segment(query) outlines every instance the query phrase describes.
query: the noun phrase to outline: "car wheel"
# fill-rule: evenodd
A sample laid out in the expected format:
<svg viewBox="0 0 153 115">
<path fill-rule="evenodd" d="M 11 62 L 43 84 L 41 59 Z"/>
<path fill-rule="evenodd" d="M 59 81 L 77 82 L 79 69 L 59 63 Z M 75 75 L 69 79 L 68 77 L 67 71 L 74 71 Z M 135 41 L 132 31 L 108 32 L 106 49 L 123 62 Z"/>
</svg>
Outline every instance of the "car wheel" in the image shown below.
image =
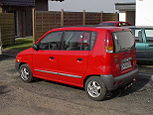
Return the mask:
<svg viewBox="0 0 153 115">
<path fill-rule="evenodd" d="M 35 79 L 32 77 L 32 73 L 30 67 L 26 64 L 24 64 L 20 66 L 20 72 L 19 70 L 20 74 L 20 78 L 25 82 L 31 82 Z"/>
<path fill-rule="evenodd" d="M 96 77 L 91 77 L 88 79 L 87 80 L 85 84 L 85 89 L 88 96 L 92 99 L 96 101 L 104 100 L 106 96 L 107 92 L 107 90 L 104 83 L 102 81 L 99 77 L 95 76 Z"/>
</svg>

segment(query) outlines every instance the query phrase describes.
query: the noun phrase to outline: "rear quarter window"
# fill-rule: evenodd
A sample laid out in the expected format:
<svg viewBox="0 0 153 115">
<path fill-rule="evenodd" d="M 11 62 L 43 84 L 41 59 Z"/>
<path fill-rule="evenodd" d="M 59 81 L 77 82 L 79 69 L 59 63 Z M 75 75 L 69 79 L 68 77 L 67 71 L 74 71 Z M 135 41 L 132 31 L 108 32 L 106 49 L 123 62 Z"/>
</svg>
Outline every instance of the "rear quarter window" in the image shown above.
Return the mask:
<svg viewBox="0 0 153 115">
<path fill-rule="evenodd" d="M 62 43 L 62 47 L 61 45 L 62 50 L 66 50 L 71 51 L 73 50 L 78 51 L 93 50 L 92 49 L 94 46 L 96 39 L 97 34 L 96 32 L 84 31 L 65 31 L 63 36 Z"/>
</svg>

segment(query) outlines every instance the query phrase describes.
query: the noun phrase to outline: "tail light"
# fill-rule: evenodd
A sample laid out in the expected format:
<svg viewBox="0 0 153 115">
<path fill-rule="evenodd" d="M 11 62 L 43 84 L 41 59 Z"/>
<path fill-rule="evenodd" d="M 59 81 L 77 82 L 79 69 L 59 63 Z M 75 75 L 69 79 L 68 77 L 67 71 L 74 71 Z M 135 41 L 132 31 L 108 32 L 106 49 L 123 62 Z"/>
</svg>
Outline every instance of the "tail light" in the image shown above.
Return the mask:
<svg viewBox="0 0 153 115">
<path fill-rule="evenodd" d="M 107 34 L 106 43 L 106 52 L 109 53 L 113 53 L 114 52 L 114 48 L 112 36 L 109 35 L 111 34 Z"/>
</svg>

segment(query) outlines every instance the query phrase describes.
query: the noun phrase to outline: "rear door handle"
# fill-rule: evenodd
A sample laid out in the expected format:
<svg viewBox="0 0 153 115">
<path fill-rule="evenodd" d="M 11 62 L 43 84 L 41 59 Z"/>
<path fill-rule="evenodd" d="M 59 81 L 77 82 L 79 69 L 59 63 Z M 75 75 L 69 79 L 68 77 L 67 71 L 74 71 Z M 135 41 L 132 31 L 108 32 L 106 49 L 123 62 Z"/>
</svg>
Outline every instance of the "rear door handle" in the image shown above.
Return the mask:
<svg viewBox="0 0 153 115">
<path fill-rule="evenodd" d="M 83 58 L 77 58 L 77 61 L 83 61 Z"/>
</svg>

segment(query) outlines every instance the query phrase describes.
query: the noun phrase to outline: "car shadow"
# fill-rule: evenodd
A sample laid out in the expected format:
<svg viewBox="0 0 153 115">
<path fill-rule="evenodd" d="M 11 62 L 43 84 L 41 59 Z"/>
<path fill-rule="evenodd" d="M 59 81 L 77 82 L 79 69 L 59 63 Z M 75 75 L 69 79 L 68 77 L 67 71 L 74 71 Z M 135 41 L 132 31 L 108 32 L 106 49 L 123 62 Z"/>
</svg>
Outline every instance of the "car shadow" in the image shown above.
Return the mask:
<svg viewBox="0 0 153 115">
<path fill-rule="evenodd" d="M 109 93 L 106 98 L 105 100 L 109 100 L 115 98 L 123 97 L 136 92 L 141 92 L 146 90 L 151 87 L 152 83 L 153 85 L 153 80 L 152 76 L 153 74 L 147 74 L 147 72 L 143 74 L 139 73 L 139 74 L 136 80 L 133 84 L 133 85 L 125 87 L 126 88 L 118 88 L 117 90 L 110 92 Z M 84 91 L 84 89 L 82 88 L 77 87 L 64 84 L 50 81 L 45 80 L 41 79 L 37 79 L 32 83 L 39 82 L 46 82 L 50 84 L 50 83 L 54 85 L 61 85 L 61 87 L 65 87 L 72 88 Z M 148 70 L 152 69 L 153 71 L 153 68 L 150 68 L 150 66 L 148 67 L 149 66 L 145 66 L 147 70 Z M 139 67 L 139 68 L 144 69 L 144 68 Z"/>
<path fill-rule="evenodd" d="M 138 92 L 141 92 L 146 90 L 151 87 L 153 83 L 152 79 L 152 75 L 150 74 L 142 74 L 140 73 L 137 78 L 135 82 L 133 84 L 123 88 L 118 88 L 118 89 L 111 92 L 107 95 L 106 100 L 109 100 L 113 98 L 123 97 L 128 95 L 131 94 Z"/>
<path fill-rule="evenodd" d="M 150 86 L 151 86 L 152 83 L 153 85 L 152 76 L 150 75 L 143 75 L 139 74 L 136 80 L 133 84 L 123 88 L 118 88 L 118 89 L 108 93 L 108 95 L 107 95 L 105 100 L 110 100 L 114 98 L 116 98 L 123 97 L 136 92 L 140 92 L 144 91 Z M 50 84 L 50 83 L 54 85 L 61 85 L 61 87 L 64 87 L 71 88 L 84 91 L 84 88 L 81 88 L 77 87 L 64 84 L 50 81 L 39 79 L 38 79 L 34 82 L 46 82 Z"/>
<path fill-rule="evenodd" d="M 44 80 L 42 81 L 44 81 L 48 83 L 50 83 L 56 85 L 60 85 L 64 87 L 76 89 L 83 90 L 85 89 L 83 88 L 78 87 L 65 84 L 61 83 L 55 82 Z M 43 79 L 38 79 L 38 81 L 40 81 Z"/>
<path fill-rule="evenodd" d="M 140 67 L 146 65 L 153 65 L 153 61 L 137 61 L 137 62 Z"/>
<path fill-rule="evenodd" d="M 0 95 L 6 94 L 7 93 L 11 91 L 6 89 L 9 88 L 5 85 L 0 85 Z"/>
<path fill-rule="evenodd" d="M 10 59 L 14 59 L 15 57 L 7 55 L 0 55 L 0 61 L 4 61 Z"/>
</svg>

